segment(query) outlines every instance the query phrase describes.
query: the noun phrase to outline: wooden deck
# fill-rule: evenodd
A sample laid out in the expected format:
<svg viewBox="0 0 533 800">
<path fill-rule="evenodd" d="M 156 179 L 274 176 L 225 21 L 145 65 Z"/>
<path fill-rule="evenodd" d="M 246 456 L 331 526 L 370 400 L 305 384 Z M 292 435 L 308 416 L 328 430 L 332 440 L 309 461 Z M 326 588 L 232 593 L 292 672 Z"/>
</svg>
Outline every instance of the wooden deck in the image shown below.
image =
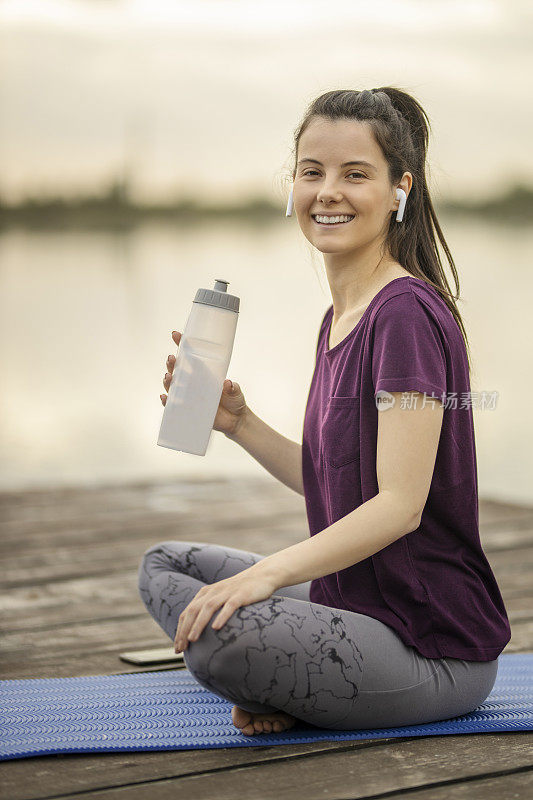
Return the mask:
<svg viewBox="0 0 533 800">
<path fill-rule="evenodd" d="M 0 497 L 2 524 L 2 678 L 39 678 L 139 672 L 144 668 L 119 661 L 118 652 L 169 646 L 169 640 L 145 610 L 137 590 L 137 570 L 143 550 L 160 541 L 172 538 L 220 543 L 268 554 L 304 539 L 308 531 L 303 498 L 269 477 L 264 480 L 237 480 L 204 482 L 176 480 L 172 483 L 121 485 L 95 488 L 3 493 Z M 274 800 L 401 797 L 405 800 L 528 798 L 533 796 L 533 750 L 530 732 L 496 734 L 451 735 L 204 750 L 53 755 L 0 763 L 0 796 L 6 800 L 57 798 L 164 800 L 179 797 L 188 800 Z M 479 502 L 482 543 L 501 589 L 512 624 L 512 639 L 504 652 L 533 651 L 533 508 L 483 501 Z"/>
</svg>

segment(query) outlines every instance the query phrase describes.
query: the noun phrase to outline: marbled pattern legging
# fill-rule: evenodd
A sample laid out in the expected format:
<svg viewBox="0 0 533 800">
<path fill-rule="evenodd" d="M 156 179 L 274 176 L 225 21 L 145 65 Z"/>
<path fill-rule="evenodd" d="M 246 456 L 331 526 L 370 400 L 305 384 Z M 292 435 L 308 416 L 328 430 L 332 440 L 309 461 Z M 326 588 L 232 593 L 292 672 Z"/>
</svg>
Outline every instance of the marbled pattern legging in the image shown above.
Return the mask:
<svg viewBox="0 0 533 800">
<path fill-rule="evenodd" d="M 469 713 L 478 707 L 490 694 L 497 675 L 498 661 L 476 662 L 447 657 L 434 659 L 423 657 L 412 647 L 405 645 L 393 629 L 370 616 L 309 602 L 310 582 L 281 588 L 269 598 L 237 609 L 221 629 L 214 630 L 211 625 L 220 608 L 215 612 L 197 640 L 189 643 L 184 652 L 185 665 L 197 681 L 211 692 L 251 712 L 265 713 L 280 710 L 317 727 L 342 730 L 395 727 L 441 720 Z M 179 616 L 202 587 L 235 575 L 266 556 L 221 545 L 184 541 L 164 541 L 145 551 L 138 573 L 140 595 L 148 611 L 173 642 Z"/>
</svg>

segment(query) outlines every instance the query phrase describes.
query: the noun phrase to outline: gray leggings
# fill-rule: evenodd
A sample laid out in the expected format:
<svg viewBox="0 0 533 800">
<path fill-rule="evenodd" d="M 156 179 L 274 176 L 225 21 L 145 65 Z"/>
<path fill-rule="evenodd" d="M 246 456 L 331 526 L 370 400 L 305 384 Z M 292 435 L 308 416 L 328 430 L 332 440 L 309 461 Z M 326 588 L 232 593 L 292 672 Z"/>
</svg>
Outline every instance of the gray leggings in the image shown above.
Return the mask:
<svg viewBox="0 0 533 800">
<path fill-rule="evenodd" d="M 497 675 L 498 659 L 488 662 L 467 661 L 450 657 L 433 659 L 424 657 L 414 648 L 405 644 L 393 629 L 370 616 L 309 602 L 310 581 L 281 589 L 269 598 L 237 609 L 219 631 L 210 627 L 219 609 L 215 612 L 197 640 L 189 643 L 184 652 L 185 665 L 202 687 L 250 712 L 265 713 L 281 710 L 316 727 L 343 730 L 384 728 L 421 724 L 468 714 L 479 706 L 491 692 Z M 173 642 L 180 614 L 203 586 L 228 578 L 251 566 L 266 556 L 225 546 L 187 541 L 165 541 L 146 550 L 138 572 L 140 596 L 149 612 Z"/>
</svg>

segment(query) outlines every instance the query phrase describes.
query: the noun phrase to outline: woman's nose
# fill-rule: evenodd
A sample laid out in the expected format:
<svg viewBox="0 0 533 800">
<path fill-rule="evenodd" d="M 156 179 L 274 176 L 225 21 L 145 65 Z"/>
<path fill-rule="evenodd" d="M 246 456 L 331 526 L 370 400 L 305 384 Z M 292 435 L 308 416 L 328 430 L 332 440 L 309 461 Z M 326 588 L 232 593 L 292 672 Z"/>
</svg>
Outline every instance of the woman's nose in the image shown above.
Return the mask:
<svg viewBox="0 0 533 800">
<path fill-rule="evenodd" d="M 340 191 L 333 186 L 323 186 L 317 193 L 317 200 L 325 202 L 332 201 L 338 201 L 342 199 L 342 195 Z"/>
</svg>

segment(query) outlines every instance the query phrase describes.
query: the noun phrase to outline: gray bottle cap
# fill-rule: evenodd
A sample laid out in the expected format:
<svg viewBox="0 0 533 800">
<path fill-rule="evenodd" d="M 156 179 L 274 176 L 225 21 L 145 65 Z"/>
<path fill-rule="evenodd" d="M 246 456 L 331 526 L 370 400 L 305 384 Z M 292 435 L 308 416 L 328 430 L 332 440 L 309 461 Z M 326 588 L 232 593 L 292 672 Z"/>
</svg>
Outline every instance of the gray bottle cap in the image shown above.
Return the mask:
<svg viewBox="0 0 533 800">
<path fill-rule="evenodd" d="M 205 304 L 228 309 L 237 313 L 239 312 L 240 298 L 234 295 L 227 294 L 227 287 L 230 283 L 222 279 L 216 279 L 214 289 L 198 289 L 195 298 L 193 302 Z"/>
</svg>

